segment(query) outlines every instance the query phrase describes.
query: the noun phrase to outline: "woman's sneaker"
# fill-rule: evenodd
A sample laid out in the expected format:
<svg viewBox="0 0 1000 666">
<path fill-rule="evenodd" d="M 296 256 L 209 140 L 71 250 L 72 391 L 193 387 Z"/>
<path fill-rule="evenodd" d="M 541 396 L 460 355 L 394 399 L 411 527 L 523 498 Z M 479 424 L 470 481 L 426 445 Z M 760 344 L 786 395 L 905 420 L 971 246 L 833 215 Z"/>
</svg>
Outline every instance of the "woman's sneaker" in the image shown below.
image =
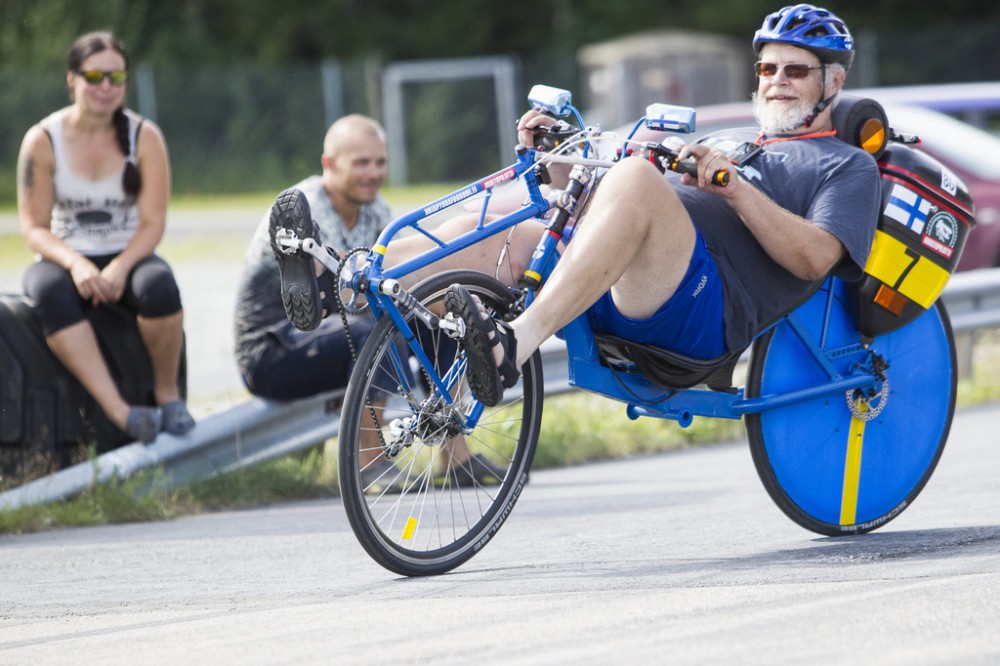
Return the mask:
<svg viewBox="0 0 1000 666">
<path fill-rule="evenodd" d="M 319 244 L 318 230 L 312 219 L 309 203 L 304 194 L 299 189 L 291 188 L 280 193 L 271 208 L 269 222 L 269 231 L 271 246 L 278 265 L 281 282 L 281 297 L 288 320 L 299 330 L 310 331 L 318 327 L 322 318 L 322 303 L 312 257 L 300 248 L 284 248 L 278 241 L 284 239 L 303 241 L 309 237 Z"/>
</svg>

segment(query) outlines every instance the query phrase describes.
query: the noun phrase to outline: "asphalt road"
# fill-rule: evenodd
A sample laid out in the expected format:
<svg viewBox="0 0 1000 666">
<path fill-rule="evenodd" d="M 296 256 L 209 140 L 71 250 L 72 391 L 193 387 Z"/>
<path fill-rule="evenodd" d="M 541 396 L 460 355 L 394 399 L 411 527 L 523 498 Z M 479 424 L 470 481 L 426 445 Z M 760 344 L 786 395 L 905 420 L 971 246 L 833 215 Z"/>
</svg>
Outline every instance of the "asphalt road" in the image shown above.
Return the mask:
<svg viewBox="0 0 1000 666">
<path fill-rule="evenodd" d="M 402 580 L 370 561 L 353 538 L 339 501 L 319 501 L 194 517 L 171 522 L 100 527 L 0 538 L 0 664 L 314 664 L 635 664 L 1000 664 L 1000 453 L 996 432 L 1000 406 L 960 411 L 937 472 L 915 504 L 881 530 L 861 537 L 823 538 L 793 525 L 770 501 L 756 477 L 744 444 L 720 445 L 673 454 L 535 472 L 510 521 L 482 553 L 450 575 Z"/>
</svg>

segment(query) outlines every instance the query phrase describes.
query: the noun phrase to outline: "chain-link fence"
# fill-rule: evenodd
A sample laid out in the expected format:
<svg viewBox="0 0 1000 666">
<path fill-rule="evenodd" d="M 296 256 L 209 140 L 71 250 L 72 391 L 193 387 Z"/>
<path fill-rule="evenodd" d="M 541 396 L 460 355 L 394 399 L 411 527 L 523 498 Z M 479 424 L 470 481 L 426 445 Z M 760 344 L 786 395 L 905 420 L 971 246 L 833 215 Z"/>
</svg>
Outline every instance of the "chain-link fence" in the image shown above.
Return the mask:
<svg viewBox="0 0 1000 666">
<path fill-rule="evenodd" d="M 383 121 L 382 78 L 384 62 L 327 62 L 312 65 L 277 67 L 238 64 L 228 66 L 135 68 L 129 92 L 129 106 L 156 119 L 168 140 L 174 176 L 175 193 L 227 193 L 276 190 L 318 170 L 322 138 L 328 124 L 342 113 L 366 113 Z M 504 141 L 514 144 L 513 126 L 506 137 L 499 136 L 497 96 L 493 81 L 483 77 L 406 83 L 405 119 L 387 119 L 404 125 L 406 156 L 390 154 L 390 160 L 405 159 L 409 182 L 467 181 L 490 172 L 512 156 L 499 154 L 497 146 Z M 995 45 L 1000 41 L 1000 26 L 986 25 L 957 29 L 871 35 L 860 41 L 867 52 L 856 74 L 865 76 L 854 84 L 885 85 L 1000 79 Z M 0 205 L 14 202 L 17 150 L 26 129 L 49 113 L 67 103 L 63 71 L 0 70 Z M 514 64 L 514 98 L 520 105 L 532 83 L 544 83 L 573 90 L 576 103 L 588 109 L 587 74 L 569 57 L 509 57 Z"/>
<path fill-rule="evenodd" d="M 242 65 L 193 68 L 135 66 L 126 104 L 157 122 L 166 137 L 172 164 L 175 193 L 231 193 L 275 190 L 318 170 L 324 132 L 332 120 L 344 113 L 361 112 L 382 119 L 381 67 L 369 62 L 324 63 L 308 66 L 269 67 Z M 466 181 L 500 166 L 498 147 L 502 138 L 512 148 L 515 136 L 513 124 L 507 137 L 499 137 L 497 99 L 493 81 L 485 78 L 460 78 L 453 80 L 412 81 L 406 85 L 404 119 L 392 118 L 405 129 L 407 156 L 390 155 L 390 159 L 406 159 L 409 182 Z M 0 203 L 14 201 L 16 160 L 20 142 L 29 127 L 68 102 L 62 71 L 0 72 Z M 522 80 L 575 88 L 575 65 L 546 59 L 527 62 L 511 58 L 515 64 L 512 94 L 521 102 L 528 91 Z"/>
</svg>

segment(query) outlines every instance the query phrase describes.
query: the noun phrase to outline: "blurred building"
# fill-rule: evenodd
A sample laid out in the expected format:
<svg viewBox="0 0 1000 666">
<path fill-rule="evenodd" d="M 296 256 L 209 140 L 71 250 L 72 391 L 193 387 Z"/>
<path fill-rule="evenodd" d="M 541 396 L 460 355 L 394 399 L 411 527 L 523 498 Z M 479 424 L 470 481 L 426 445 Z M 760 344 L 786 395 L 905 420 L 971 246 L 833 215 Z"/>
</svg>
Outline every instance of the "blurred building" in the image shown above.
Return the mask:
<svg viewBox="0 0 1000 666">
<path fill-rule="evenodd" d="M 625 124 L 642 116 L 647 105 L 653 103 L 665 103 L 688 106 L 746 100 L 752 90 L 753 82 L 752 72 L 753 54 L 748 42 L 714 34 L 686 31 L 662 30 L 638 33 L 613 40 L 586 46 L 577 53 L 586 89 L 587 118 L 607 128 Z"/>
</svg>

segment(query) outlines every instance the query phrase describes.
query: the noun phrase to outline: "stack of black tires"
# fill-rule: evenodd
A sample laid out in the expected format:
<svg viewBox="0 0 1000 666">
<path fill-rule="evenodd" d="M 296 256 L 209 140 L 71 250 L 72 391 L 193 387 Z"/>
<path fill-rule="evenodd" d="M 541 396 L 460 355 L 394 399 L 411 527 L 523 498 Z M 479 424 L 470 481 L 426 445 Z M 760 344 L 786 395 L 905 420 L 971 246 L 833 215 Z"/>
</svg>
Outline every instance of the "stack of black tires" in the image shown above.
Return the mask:
<svg viewBox="0 0 1000 666">
<path fill-rule="evenodd" d="M 30 302 L 20 295 L 0 295 L 0 462 L 1 486 L 8 487 L 118 447 L 130 441 L 128 436 L 108 420 L 100 408 L 74 377 L 70 375 L 48 348 Z M 126 401 L 138 405 L 155 405 L 151 364 L 139 334 L 134 315 L 116 305 L 89 310 L 88 317 L 95 329 L 102 352 L 112 375 Z M 186 395 L 186 364 L 182 359 L 178 381 L 182 395 Z"/>
</svg>

